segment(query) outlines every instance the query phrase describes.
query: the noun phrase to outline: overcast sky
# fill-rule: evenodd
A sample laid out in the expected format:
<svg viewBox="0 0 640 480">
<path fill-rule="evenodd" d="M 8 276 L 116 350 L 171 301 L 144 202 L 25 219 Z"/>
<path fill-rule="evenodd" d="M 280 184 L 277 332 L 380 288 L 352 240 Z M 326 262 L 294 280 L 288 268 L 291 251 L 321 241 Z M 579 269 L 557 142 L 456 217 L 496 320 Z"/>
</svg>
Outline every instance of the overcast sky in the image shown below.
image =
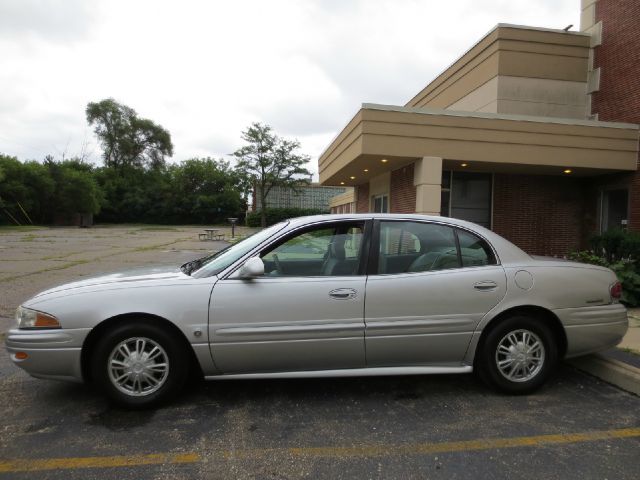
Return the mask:
<svg viewBox="0 0 640 480">
<path fill-rule="evenodd" d="M 147 0 L 0 0 L 0 152 L 24 159 L 42 160 L 48 153 L 58 158 L 79 155 L 85 145 L 92 161 L 99 164 L 101 151 L 83 113 L 88 102 L 112 97 L 170 130 L 174 145 L 173 162 L 198 156 L 226 156 L 241 145 L 240 132 L 254 120 L 270 124 L 279 135 L 300 140 L 304 152 L 312 156 L 311 168 L 317 172 L 317 157 L 364 102 L 402 105 L 499 22 L 556 28 L 579 24 L 579 0 L 282 0 L 234 1 Z"/>
</svg>

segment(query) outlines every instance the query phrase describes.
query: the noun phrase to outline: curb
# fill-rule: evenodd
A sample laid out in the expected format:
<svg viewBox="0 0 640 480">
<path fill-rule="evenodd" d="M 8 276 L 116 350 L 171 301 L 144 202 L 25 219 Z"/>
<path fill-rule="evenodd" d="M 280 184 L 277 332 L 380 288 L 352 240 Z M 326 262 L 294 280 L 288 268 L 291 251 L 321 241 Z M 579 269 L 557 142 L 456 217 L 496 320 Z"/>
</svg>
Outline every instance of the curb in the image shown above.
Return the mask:
<svg viewBox="0 0 640 480">
<path fill-rule="evenodd" d="M 628 364 L 599 354 L 589 355 L 589 356 L 572 359 L 566 362 L 578 369 L 631 393 L 640 396 L 640 368 Z"/>
</svg>

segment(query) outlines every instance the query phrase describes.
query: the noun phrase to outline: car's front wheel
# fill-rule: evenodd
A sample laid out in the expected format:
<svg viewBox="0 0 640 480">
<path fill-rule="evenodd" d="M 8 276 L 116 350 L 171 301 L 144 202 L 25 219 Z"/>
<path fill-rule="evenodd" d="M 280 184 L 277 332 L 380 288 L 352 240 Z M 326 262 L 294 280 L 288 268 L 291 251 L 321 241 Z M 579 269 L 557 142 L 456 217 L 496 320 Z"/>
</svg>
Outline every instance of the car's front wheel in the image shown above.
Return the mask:
<svg viewBox="0 0 640 480">
<path fill-rule="evenodd" d="M 558 349 L 553 333 L 544 322 L 534 317 L 522 316 L 513 316 L 499 323 L 489 331 L 479 351 L 476 366 L 482 379 L 490 385 L 504 392 L 514 394 L 522 394 L 531 393 L 543 385 L 553 371 L 558 357 Z"/>
<path fill-rule="evenodd" d="M 170 399 L 181 389 L 188 375 L 188 357 L 180 341 L 165 329 L 144 321 L 136 321 L 126 324 L 121 324 L 105 334 L 98 344 L 93 356 L 92 370 L 94 382 L 116 403 L 127 408 L 142 408 L 151 406 Z"/>
</svg>

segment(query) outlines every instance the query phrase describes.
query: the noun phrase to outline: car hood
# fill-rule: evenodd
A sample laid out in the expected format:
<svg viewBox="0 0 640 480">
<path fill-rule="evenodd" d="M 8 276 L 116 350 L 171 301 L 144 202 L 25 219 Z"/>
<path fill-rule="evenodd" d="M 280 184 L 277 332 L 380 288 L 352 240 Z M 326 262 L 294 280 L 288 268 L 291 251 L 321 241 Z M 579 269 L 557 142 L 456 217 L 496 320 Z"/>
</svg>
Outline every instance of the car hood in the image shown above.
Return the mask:
<svg viewBox="0 0 640 480">
<path fill-rule="evenodd" d="M 73 290 L 83 289 L 87 288 L 91 289 L 107 287 L 120 287 L 124 285 L 143 283 L 165 282 L 174 280 L 177 281 L 192 278 L 182 272 L 179 267 L 166 266 L 162 267 L 147 267 L 134 269 L 122 272 L 115 272 L 60 285 L 41 292 L 34 296 L 34 299 L 43 296 Z"/>
</svg>

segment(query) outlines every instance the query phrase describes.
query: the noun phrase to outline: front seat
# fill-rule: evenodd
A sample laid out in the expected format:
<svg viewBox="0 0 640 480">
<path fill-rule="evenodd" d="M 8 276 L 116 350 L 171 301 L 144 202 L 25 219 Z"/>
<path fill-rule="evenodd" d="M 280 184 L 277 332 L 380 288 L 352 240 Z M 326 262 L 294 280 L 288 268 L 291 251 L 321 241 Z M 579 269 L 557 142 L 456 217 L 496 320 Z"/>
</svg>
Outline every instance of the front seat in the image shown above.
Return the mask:
<svg viewBox="0 0 640 480">
<path fill-rule="evenodd" d="M 329 245 L 328 256 L 322 267 L 322 276 L 331 276 L 351 274 L 350 268 L 345 261 L 345 252 L 344 241 L 341 242 L 335 241 Z"/>
</svg>

